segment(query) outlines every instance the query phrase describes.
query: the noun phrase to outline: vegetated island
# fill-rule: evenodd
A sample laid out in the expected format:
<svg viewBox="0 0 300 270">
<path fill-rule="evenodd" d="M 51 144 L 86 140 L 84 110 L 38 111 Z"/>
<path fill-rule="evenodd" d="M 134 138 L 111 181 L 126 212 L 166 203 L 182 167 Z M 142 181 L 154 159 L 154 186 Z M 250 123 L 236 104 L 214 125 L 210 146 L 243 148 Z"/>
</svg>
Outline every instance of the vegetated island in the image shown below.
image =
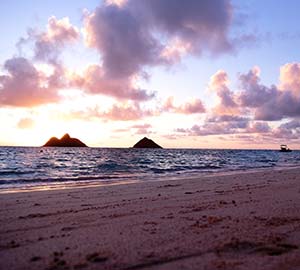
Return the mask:
<svg viewBox="0 0 300 270">
<path fill-rule="evenodd" d="M 158 148 L 162 149 L 162 147 L 154 142 L 153 140 L 149 139 L 146 137 L 144 137 L 144 138 L 137 142 L 133 147 L 134 148 Z"/>
<path fill-rule="evenodd" d="M 88 146 L 79 140 L 80 139 L 75 138 L 71 138 L 69 134 L 66 133 L 61 139 L 59 139 L 55 137 L 50 138 L 43 147 L 86 147 Z"/>
</svg>

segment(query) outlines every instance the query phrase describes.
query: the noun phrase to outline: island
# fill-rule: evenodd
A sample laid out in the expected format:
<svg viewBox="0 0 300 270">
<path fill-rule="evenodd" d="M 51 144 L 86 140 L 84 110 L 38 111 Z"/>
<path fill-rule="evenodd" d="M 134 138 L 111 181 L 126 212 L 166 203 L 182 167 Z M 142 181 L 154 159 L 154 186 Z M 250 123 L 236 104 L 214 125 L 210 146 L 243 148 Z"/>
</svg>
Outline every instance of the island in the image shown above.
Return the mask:
<svg viewBox="0 0 300 270">
<path fill-rule="evenodd" d="M 159 148 L 161 149 L 162 147 L 154 142 L 153 140 L 149 139 L 146 137 L 144 137 L 144 138 L 137 142 L 133 147 L 134 148 Z"/>
<path fill-rule="evenodd" d="M 71 138 L 69 134 L 65 134 L 61 139 L 59 139 L 55 137 L 50 138 L 43 146 L 44 147 L 86 147 L 88 146 L 79 140 L 80 139 L 75 138 Z"/>
</svg>

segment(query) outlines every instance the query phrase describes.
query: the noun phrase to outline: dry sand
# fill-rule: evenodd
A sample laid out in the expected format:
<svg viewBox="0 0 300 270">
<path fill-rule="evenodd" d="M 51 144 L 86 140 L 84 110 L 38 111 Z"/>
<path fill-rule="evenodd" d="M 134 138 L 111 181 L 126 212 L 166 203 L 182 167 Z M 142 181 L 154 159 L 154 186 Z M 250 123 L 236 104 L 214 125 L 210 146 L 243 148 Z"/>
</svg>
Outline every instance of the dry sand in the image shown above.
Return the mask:
<svg viewBox="0 0 300 270">
<path fill-rule="evenodd" d="M 300 168 L 290 170 L 266 171 L 205 178 L 165 181 L 160 181 L 113 186 L 4 194 L 0 194 L 0 269 L 180 269 L 276 269 L 285 270 L 300 269 Z"/>
</svg>

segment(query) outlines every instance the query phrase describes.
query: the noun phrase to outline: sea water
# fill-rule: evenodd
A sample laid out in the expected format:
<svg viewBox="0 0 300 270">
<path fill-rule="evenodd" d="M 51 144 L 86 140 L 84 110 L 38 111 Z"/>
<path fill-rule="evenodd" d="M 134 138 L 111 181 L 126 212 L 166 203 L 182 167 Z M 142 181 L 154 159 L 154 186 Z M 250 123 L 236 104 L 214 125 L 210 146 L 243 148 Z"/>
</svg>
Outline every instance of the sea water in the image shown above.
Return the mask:
<svg viewBox="0 0 300 270">
<path fill-rule="evenodd" d="M 122 148 L 54 148 L 26 147 L 0 147 L 0 189 L 8 189 L 40 187 L 45 187 L 53 185 L 61 185 L 65 186 L 77 184 L 106 183 L 135 180 L 146 181 L 161 179 L 165 177 L 173 178 L 186 176 L 205 175 L 215 173 L 267 168 L 295 167 L 300 165 L 300 151 L 295 151 L 284 153 L 273 150 L 222 150 L 200 149 L 144 149 Z"/>
</svg>

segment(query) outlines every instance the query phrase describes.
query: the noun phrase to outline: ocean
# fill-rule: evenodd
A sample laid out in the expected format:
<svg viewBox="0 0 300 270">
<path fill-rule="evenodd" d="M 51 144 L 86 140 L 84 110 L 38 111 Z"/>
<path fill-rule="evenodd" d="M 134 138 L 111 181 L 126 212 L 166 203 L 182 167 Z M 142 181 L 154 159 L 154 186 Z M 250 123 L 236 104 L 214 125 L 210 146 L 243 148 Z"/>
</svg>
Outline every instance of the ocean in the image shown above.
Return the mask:
<svg viewBox="0 0 300 270">
<path fill-rule="evenodd" d="M 175 179 L 182 176 L 208 175 L 214 173 L 222 173 L 267 168 L 277 168 L 296 167 L 300 165 L 300 151 L 295 151 L 284 153 L 273 150 L 222 150 L 200 149 L 144 149 L 122 148 L 52 148 L 30 147 L 0 147 L 0 190 L 6 190 L 55 187 L 59 185 L 65 187 L 78 184 L 82 185 L 115 183 L 127 181 L 152 181 L 166 177 Z"/>
</svg>

